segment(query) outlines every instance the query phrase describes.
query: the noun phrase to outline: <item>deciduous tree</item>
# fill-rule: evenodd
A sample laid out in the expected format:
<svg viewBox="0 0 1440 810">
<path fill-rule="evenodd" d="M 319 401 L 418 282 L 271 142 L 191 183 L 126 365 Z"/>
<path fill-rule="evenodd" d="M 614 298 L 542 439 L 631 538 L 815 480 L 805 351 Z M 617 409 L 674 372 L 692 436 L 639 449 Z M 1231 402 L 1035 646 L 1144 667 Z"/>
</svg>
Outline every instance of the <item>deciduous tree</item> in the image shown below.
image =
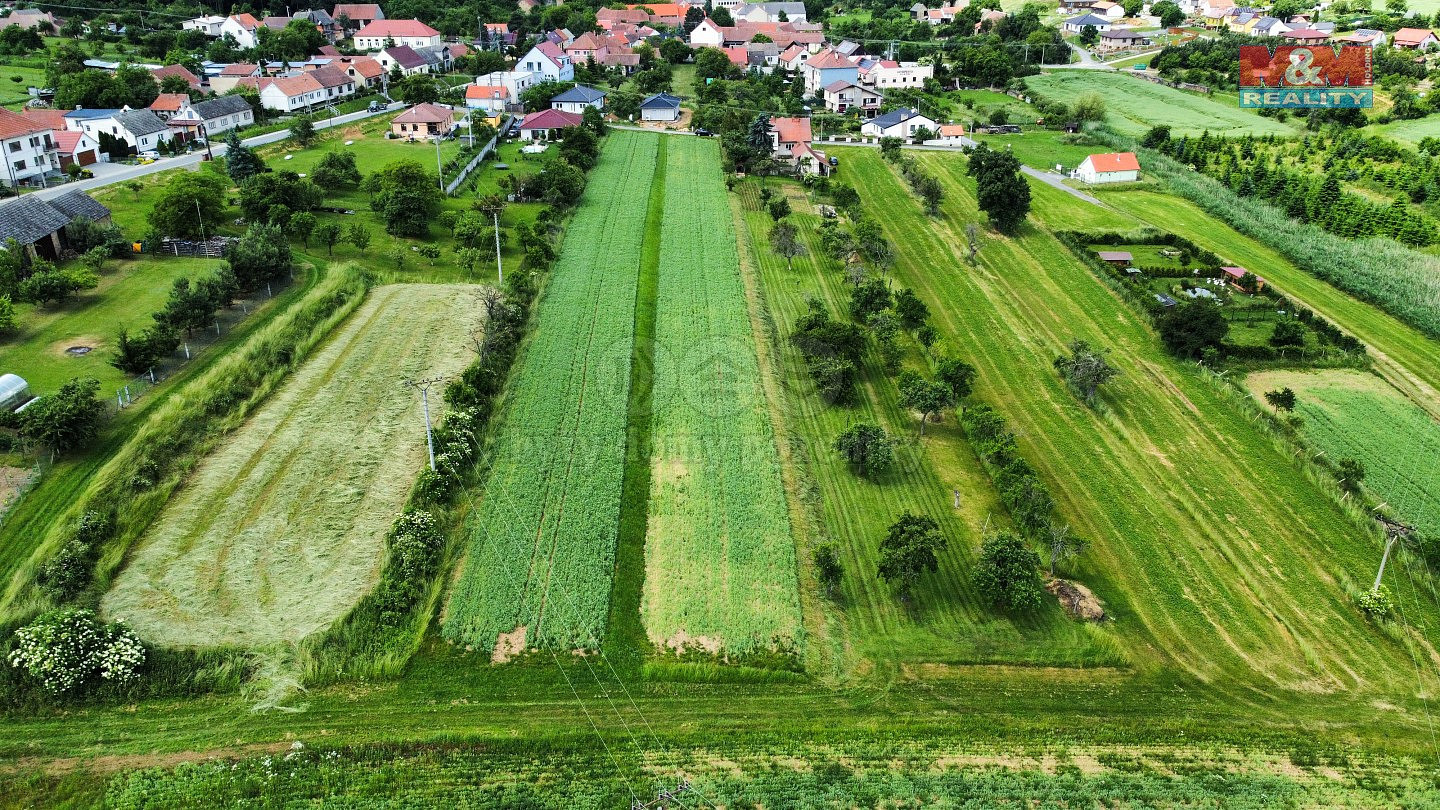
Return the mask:
<svg viewBox="0 0 1440 810">
<path fill-rule="evenodd" d="M 838 435 L 833 445 L 835 450 L 843 455 L 862 477 L 888 468 L 894 463 L 894 440 L 879 426 L 872 423 L 857 422 Z"/>
<path fill-rule="evenodd" d="M 924 573 L 938 570 L 937 552 L 945 548 L 946 542 L 934 518 L 904 512 L 889 529 L 880 544 L 879 577 L 896 586 L 901 600 L 907 602 L 911 599 L 915 585 Z"/>
<path fill-rule="evenodd" d="M 1018 612 L 1032 610 L 1042 603 L 1043 586 L 1039 575 L 1040 557 L 1015 534 L 1003 533 L 988 538 L 983 543 L 979 560 L 974 569 L 973 580 L 979 591 L 993 604 L 1005 611 Z"/>
</svg>

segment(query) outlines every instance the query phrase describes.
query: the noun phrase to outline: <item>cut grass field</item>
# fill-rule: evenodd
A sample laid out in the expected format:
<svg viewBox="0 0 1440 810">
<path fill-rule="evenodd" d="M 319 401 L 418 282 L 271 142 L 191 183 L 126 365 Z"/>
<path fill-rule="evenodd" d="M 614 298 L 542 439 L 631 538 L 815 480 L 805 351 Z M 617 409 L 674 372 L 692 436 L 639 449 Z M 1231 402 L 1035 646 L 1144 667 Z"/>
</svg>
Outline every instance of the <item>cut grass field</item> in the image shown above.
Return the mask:
<svg viewBox="0 0 1440 810">
<path fill-rule="evenodd" d="M 1174 136 L 1198 136 L 1207 131 L 1214 135 L 1272 134 L 1291 137 L 1297 131 L 1293 126 L 1226 104 L 1224 97 L 1212 98 L 1164 86 L 1112 71 L 1088 70 L 1053 71 L 1025 79 L 1028 87 L 1045 98 L 1063 101 L 1075 99 L 1080 93 L 1098 92 L 1106 102 L 1106 121 L 1116 132 L 1138 137 L 1155 125 L 1169 125 Z"/>
<path fill-rule="evenodd" d="M 753 333 L 747 310 L 718 146 L 712 139 L 682 138 L 667 139 L 663 215 L 660 233 L 652 431 L 653 452 L 642 616 L 651 642 L 668 650 L 691 648 L 726 655 L 772 651 L 797 652 L 802 635 L 795 555 L 775 438 L 759 377 Z"/>
<path fill-rule="evenodd" d="M 444 625 L 445 636 L 489 653 L 505 633 L 507 650 L 539 647 L 554 650 L 597 647 L 602 639 L 608 611 L 617 535 L 626 440 L 626 411 L 634 337 L 637 281 L 646 235 L 647 205 L 655 181 L 659 136 L 616 131 L 592 174 L 545 292 L 536 309 L 534 333 L 514 372 L 491 460 L 491 470 L 465 562 L 450 598 Z"/>
<path fill-rule="evenodd" d="M 897 391 L 874 358 L 866 358 L 860 404 L 849 409 L 825 405 L 788 337 L 812 296 L 824 302 L 833 317 L 848 318 L 849 289 L 841 266 L 826 256 L 816 230 L 821 220 L 797 184 L 778 185 L 795 212 L 791 216 L 810 252 L 790 266 L 769 247 L 768 234 L 772 221 L 760 200 L 756 183 L 748 182 L 737 188 L 742 237 L 751 246 L 745 259 L 758 279 L 772 331 L 769 351 L 775 358 L 792 463 L 805 470 L 799 487 L 818 542 L 835 542 L 845 571 L 835 604 L 817 600 L 817 608 L 831 614 L 820 626 L 826 648 L 811 671 L 821 678 L 847 680 L 866 670 L 889 679 L 914 664 L 1015 663 L 1036 666 L 1105 666 L 1125 663 L 1111 632 L 1070 620 L 1053 601 L 1031 616 L 998 616 L 985 605 L 969 578 L 984 531 L 1009 528 L 1009 519 L 980 463 L 951 415 L 928 427 L 923 441 L 917 438 L 917 419 L 899 404 Z M 879 540 L 903 510 L 935 518 L 946 541 L 936 573 L 921 577 L 911 604 L 905 606 L 877 575 Z M 881 476 L 861 477 L 832 448 L 835 436 L 858 420 L 877 424 L 899 439 L 894 467 Z M 917 344 L 909 342 L 906 366 L 929 373 Z M 801 548 L 802 564 L 808 565 L 810 548 Z M 955 490 L 960 492 L 961 507 L 952 505 Z M 806 587 L 818 592 L 811 572 Z"/>
<path fill-rule="evenodd" d="M 1318 371 L 1266 371 L 1247 375 L 1246 386 L 1265 408 L 1264 393 L 1288 386 L 1298 395 L 1295 411 L 1304 420 L 1302 431 L 1331 460 L 1356 459 L 1365 464 L 1364 486 L 1390 505 L 1399 517 L 1426 535 L 1440 537 L 1440 423 L 1379 377 L 1363 372 L 1339 369 Z"/>
<path fill-rule="evenodd" d="M 378 288 L 333 338 L 311 357 L 271 399 L 201 463 L 134 550 L 129 563 L 101 604 L 107 616 L 123 617 L 146 641 L 180 647 L 253 646 L 300 639 L 336 620 L 373 585 L 383 558 L 385 534 L 426 460 L 417 392 L 404 386 L 407 379 L 459 373 L 469 359 L 466 339 L 480 312 L 471 287 L 459 285 L 396 285 Z M 431 416 L 441 409 L 436 397 Z"/>
<path fill-rule="evenodd" d="M 1161 663 L 1206 682 L 1232 678 L 1286 692 L 1360 690 L 1412 694 L 1434 680 L 1433 672 L 1420 681 L 1409 653 L 1433 655 L 1429 641 L 1414 631 L 1402 631 L 1403 644 L 1364 621 L 1345 591 L 1370 577 L 1380 549 L 1377 537 L 1361 530 L 1261 432 L 1198 375 L 1165 355 L 1147 325 L 1045 231 L 1027 225 L 1017 238 L 985 237 L 976 269 L 959 264 L 964 224 L 979 219 L 963 157 L 925 153 L 918 160 L 943 183 L 946 195 L 939 226 L 927 224 L 899 177 L 872 152 L 845 149 L 842 163 L 869 210 L 886 213 L 880 221 L 898 249 L 897 278 L 917 290 L 936 316 L 941 333 L 979 367 L 978 397 L 997 405 L 1014 424 L 1021 451 L 1053 489 L 1062 517 L 1095 546 L 1079 562 L 1079 577 L 1108 602 L 1127 650 L 1141 669 Z M 1120 374 L 1095 411 L 1080 405 L 1052 371 L 1052 359 L 1076 337 L 1108 351 Z M 1429 623 L 1435 605 L 1407 592 L 1405 610 L 1416 624 Z"/>
</svg>

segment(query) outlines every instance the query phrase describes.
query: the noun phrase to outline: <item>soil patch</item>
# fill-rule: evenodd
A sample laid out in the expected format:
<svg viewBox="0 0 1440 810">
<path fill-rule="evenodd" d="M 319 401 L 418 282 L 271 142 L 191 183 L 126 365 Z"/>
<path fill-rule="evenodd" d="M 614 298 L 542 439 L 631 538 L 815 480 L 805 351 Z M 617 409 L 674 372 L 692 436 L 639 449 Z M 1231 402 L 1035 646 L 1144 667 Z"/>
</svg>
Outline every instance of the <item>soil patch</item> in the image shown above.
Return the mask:
<svg viewBox="0 0 1440 810">
<path fill-rule="evenodd" d="M 1088 621 L 1103 621 L 1106 616 L 1102 603 L 1088 588 L 1077 582 L 1056 578 L 1046 582 L 1046 590 L 1056 597 L 1062 606 L 1072 617 Z"/>
<path fill-rule="evenodd" d="M 685 630 L 681 629 L 664 642 L 665 647 L 677 653 L 681 653 L 688 649 L 700 649 L 712 655 L 718 655 L 722 646 L 721 639 L 704 636 L 691 636 Z"/>
<path fill-rule="evenodd" d="M 491 656 L 491 663 L 502 664 L 509 662 L 516 655 L 524 652 L 528 629 L 526 625 L 519 625 L 512 632 L 499 634 Z"/>
<path fill-rule="evenodd" d="M 51 344 L 46 350 L 47 354 L 58 356 L 78 357 L 87 355 L 103 347 L 107 342 L 104 338 L 94 335 L 78 335 L 65 338 Z"/>
<path fill-rule="evenodd" d="M 5 466 L 0 466 L 0 514 L 3 514 L 14 499 L 25 487 L 29 482 L 34 473 L 32 468 Z"/>
</svg>

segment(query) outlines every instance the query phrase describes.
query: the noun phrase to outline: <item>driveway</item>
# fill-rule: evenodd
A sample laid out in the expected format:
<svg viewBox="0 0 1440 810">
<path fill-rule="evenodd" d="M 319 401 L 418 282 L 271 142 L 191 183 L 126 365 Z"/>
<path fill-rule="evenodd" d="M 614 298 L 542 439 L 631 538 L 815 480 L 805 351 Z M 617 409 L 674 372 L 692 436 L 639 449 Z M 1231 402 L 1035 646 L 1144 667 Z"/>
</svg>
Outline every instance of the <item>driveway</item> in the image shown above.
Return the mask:
<svg viewBox="0 0 1440 810">
<path fill-rule="evenodd" d="M 206 154 L 203 149 L 188 154 L 161 159 L 147 165 L 96 164 L 91 167 L 97 176 L 90 179 L 55 186 L 31 192 L 26 195 L 47 198 L 57 196 L 71 190 L 87 191 L 173 169 L 192 167 L 202 162 Z M 350 123 L 403 108 L 403 104 L 395 102 L 376 112 L 366 110 L 324 119 L 316 119 L 314 125 L 317 130 Z M 241 141 L 244 146 L 253 147 L 281 141 L 289 137 L 288 128 L 256 136 Z M 227 147 L 222 141 L 211 144 L 211 150 L 215 156 L 223 155 Z"/>
</svg>

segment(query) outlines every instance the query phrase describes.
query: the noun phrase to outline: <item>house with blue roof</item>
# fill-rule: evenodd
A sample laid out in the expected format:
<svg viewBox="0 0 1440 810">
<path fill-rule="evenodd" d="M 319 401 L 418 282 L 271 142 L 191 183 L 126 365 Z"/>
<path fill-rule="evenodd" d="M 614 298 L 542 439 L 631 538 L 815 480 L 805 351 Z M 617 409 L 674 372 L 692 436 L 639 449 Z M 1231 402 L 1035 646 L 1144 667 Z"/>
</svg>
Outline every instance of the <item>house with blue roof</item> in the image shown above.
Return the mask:
<svg viewBox="0 0 1440 810">
<path fill-rule="evenodd" d="M 640 103 L 641 121 L 673 122 L 679 119 L 681 111 L 681 98 L 663 92 L 652 95 Z"/>
<path fill-rule="evenodd" d="M 606 93 L 600 90 L 583 85 L 576 86 L 551 98 L 551 108 L 581 115 L 586 107 L 592 107 L 598 110 L 603 109 Z"/>
</svg>

